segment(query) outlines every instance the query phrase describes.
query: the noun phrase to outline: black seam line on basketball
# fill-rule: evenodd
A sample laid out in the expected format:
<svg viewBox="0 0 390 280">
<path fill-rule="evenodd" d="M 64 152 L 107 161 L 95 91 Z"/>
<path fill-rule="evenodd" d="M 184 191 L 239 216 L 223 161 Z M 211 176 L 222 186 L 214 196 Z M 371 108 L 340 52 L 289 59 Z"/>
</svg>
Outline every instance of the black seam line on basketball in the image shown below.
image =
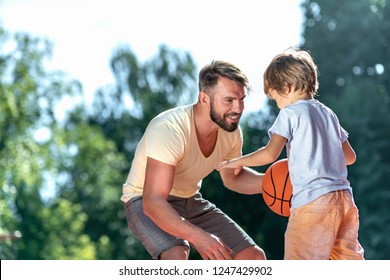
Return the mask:
<svg viewBox="0 0 390 280">
<path fill-rule="evenodd" d="M 288 180 L 289 176 L 289 172 L 287 172 L 287 174 L 284 184 L 282 193 L 282 197 L 284 200 L 284 198 L 286 187 Z M 281 204 L 281 212 L 283 215 L 283 204 Z"/>
<path fill-rule="evenodd" d="M 274 201 L 271 205 L 271 206 L 278 200 L 283 202 L 281 203 L 280 204 L 280 212 L 283 216 L 284 212 L 283 209 L 284 193 L 286 185 L 287 179 L 284 184 L 283 190 L 282 193 L 282 199 L 276 199 L 278 198 L 274 197 Z M 272 183 L 274 189 L 274 193 L 276 194 L 276 190 L 273 178 L 273 170 L 271 167 L 271 172 L 270 172 Z"/>
<path fill-rule="evenodd" d="M 284 183 L 283 196 L 282 196 L 284 199 L 284 190 L 286 189 L 287 181 L 290 177 L 290 172 L 287 172 L 286 182 Z M 291 192 L 291 194 L 288 200 L 286 200 L 290 206 L 291 208 L 292 189 Z M 292 185 L 291 186 L 292 188 Z"/>
<path fill-rule="evenodd" d="M 274 181 L 273 176 L 273 168 L 271 168 L 270 172 L 271 182 L 272 180 L 272 185 L 274 192 L 275 196 L 276 196 L 276 190 Z M 274 198 L 273 204 L 272 202 L 270 205 L 271 206 L 276 202 L 276 198 L 277 197 L 270 196 Z"/>
<path fill-rule="evenodd" d="M 275 201 L 290 202 L 290 200 L 285 199 L 276 197 L 272 194 L 266 191 L 262 191 L 270 197 L 274 199 L 274 202 L 271 204 L 269 205 L 271 206 L 273 205 Z"/>
</svg>

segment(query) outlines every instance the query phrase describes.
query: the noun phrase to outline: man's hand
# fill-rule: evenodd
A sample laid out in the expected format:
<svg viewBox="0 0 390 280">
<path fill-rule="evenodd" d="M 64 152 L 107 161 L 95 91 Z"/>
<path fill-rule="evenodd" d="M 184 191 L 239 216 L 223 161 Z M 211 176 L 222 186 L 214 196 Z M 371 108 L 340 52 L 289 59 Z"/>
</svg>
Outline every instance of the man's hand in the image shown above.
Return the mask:
<svg viewBox="0 0 390 280">
<path fill-rule="evenodd" d="M 232 260 L 231 254 L 234 252 L 227 246 L 216 236 L 212 234 L 205 233 L 205 234 L 201 236 L 196 240 L 196 244 L 192 244 L 197 250 L 204 260 Z"/>
</svg>

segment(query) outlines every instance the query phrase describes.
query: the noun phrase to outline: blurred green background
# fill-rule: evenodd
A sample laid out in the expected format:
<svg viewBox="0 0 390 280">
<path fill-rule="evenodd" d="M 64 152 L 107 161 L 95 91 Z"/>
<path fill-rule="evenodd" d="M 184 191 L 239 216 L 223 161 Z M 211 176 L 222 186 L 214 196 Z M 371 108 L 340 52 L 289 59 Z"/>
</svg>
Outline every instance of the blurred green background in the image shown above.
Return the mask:
<svg viewBox="0 0 390 280">
<path fill-rule="evenodd" d="M 142 63 L 128 46 L 119 46 L 112 51 L 111 70 L 116 80 L 113 85 L 103 87 L 96 92 L 91 111 L 80 101 L 60 121 L 53 110 L 62 103 L 81 97 L 83 93 L 81 83 L 60 71 L 50 70 L 45 66 L 53 51 L 52 42 L 23 33 L 12 34 L 0 26 L 0 258 L 32 260 L 67 259 L 126 259 L 149 260 L 150 256 L 128 230 L 120 197 L 122 185 L 127 175 L 136 145 L 149 121 L 158 113 L 169 108 L 196 100 L 198 70 L 190 53 L 176 51 L 162 44 L 154 57 Z M 301 47 L 310 51 L 319 67 L 319 99 L 336 112 L 342 125 L 350 134 L 350 141 L 359 156 L 357 162 L 349 168 L 349 177 L 360 213 L 360 241 L 365 249 L 367 260 L 390 259 L 390 73 L 390 2 L 386 0 L 355 0 L 333 1 L 302 1 L 304 14 L 303 41 Z M 202 193 L 239 223 L 266 252 L 268 259 L 283 259 L 284 234 L 287 218 L 272 213 L 263 202 L 261 195 L 241 195 L 223 188 L 218 172 L 214 172 L 203 181 Z M 248 114 L 241 123 L 244 134 L 244 153 L 251 152 L 268 142 L 267 132 L 278 111 L 271 101 L 266 109 Z M 124 105 L 129 98 L 135 104 L 133 108 Z M 191 259 L 200 259 L 196 251 L 192 250 Z M 266 171 L 266 165 L 256 170 Z"/>
</svg>

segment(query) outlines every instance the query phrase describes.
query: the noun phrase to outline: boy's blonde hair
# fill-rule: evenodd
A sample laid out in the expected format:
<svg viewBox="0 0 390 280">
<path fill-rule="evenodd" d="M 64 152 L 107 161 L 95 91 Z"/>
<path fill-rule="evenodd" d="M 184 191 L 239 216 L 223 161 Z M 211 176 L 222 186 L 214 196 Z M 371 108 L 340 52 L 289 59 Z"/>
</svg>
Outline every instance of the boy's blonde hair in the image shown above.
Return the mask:
<svg viewBox="0 0 390 280">
<path fill-rule="evenodd" d="M 264 73 L 264 92 L 268 95 L 270 89 L 274 89 L 281 95 L 285 94 L 286 88 L 291 87 L 292 89 L 301 91 L 302 93 L 307 92 L 313 97 L 317 95 L 317 91 L 319 86 L 317 68 L 309 52 L 294 48 L 290 48 L 274 57 Z"/>
</svg>

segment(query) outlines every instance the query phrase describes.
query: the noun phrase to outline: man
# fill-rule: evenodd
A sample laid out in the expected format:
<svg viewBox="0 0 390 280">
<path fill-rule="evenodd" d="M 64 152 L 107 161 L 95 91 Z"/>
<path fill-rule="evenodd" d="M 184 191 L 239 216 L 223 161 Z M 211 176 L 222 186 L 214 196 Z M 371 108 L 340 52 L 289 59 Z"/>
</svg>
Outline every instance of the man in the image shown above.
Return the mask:
<svg viewBox="0 0 390 280">
<path fill-rule="evenodd" d="M 235 65 L 222 61 L 214 61 L 202 68 L 199 74 L 199 91 L 197 103 L 172 109 L 161 113 L 151 121 L 138 145 L 127 180 L 123 187 L 123 194 L 121 200 L 125 203 L 126 215 L 129 226 L 135 237 L 139 239 L 154 259 L 188 259 L 190 244 L 195 247 L 203 259 L 265 259 L 265 254 L 239 226 L 213 204 L 201 197 L 200 190 L 202 179 L 212 172 L 219 161 L 232 159 L 242 154 L 242 134 L 238 124 L 244 108 L 244 99 L 250 86 L 247 78 Z M 220 172 L 224 185 L 231 190 L 245 194 L 260 193 L 263 175 L 247 168 L 242 168 L 236 175 L 232 169 L 225 169 Z"/>
</svg>

